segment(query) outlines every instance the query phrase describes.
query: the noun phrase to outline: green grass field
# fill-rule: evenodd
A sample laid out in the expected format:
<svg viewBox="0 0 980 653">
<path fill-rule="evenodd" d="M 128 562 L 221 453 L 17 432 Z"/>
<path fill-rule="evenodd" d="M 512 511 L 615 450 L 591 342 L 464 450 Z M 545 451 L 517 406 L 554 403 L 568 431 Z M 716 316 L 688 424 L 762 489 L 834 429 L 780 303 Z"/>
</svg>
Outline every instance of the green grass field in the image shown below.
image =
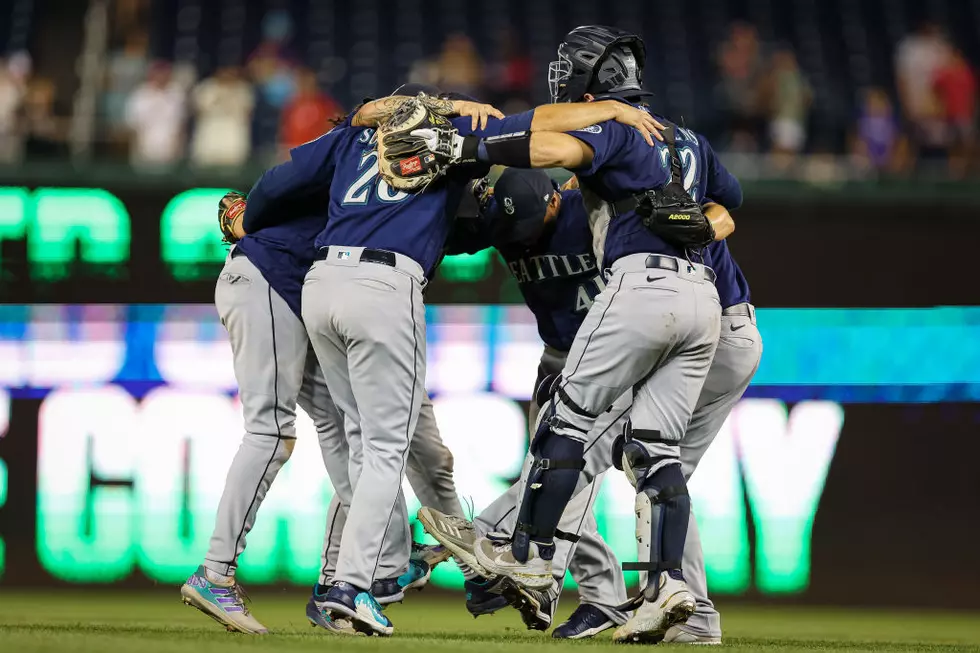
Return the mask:
<svg viewBox="0 0 980 653">
<path fill-rule="evenodd" d="M 249 653 L 304 651 L 401 651 L 433 653 L 466 651 L 529 652 L 545 647 L 554 652 L 575 650 L 600 651 L 623 650 L 612 644 L 609 632 L 587 642 L 558 642 L 546 634 L 526 631 L 513 610 L 475 620 L 466 613 L 461 598 L 414 594 L 404 603 L 388 610 L 397 632 L 391 639 L 338 637 L 310 627 L 304 616 L 305 595 L 294 593 L 255 593 L 252 611 L 275 633 L 265 637 L 251 637 L 226 633 L 210 619 L 181 603 L 176 587 L 172 593 L 120 593 L 73 590 L 49 593 L 0 590 L 0 653 L 31 653 L 41 651 L 109 653 L 200 653 L 238 651 Z M 784 607 L 721 607 L 725 629 L 725 648 L 746 651 L 940 651 L 945 652 L 980 651 L 980 614 L 933 611 L 870 611 Z M 571 595 L 558 616 L 563 618 L 574 606 Z M 660 645 L 674 651 L 683 645 Z"/>
</svg>

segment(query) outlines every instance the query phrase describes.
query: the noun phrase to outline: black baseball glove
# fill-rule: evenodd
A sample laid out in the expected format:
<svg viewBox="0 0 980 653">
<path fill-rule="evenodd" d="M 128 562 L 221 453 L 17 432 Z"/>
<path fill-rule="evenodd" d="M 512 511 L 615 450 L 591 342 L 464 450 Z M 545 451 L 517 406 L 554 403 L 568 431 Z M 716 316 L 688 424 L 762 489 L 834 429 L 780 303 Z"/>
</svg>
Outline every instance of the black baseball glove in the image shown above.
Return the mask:
<svg viewBox="0 0 980 653">
<path fill-rule="evenodd" d="M 646 228 L 666 241 L 680 248 L 702 248 L 713 242 L 715 235 L 714 229 L 699 204 L 686 193 L 680 184 L 671 183 L 661 189 L 650 191 L 637 198 L 636 210 Z"/>
</svg>

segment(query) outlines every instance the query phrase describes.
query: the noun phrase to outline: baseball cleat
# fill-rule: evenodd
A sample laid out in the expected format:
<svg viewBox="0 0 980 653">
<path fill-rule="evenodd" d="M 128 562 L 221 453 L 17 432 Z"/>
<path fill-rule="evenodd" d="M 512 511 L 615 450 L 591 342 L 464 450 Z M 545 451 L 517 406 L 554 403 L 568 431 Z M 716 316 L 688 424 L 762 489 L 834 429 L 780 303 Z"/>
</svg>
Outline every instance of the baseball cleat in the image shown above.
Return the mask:
<svg viewBox="0 0 980 653">
<path fill-rule="evenodd" d="M 432 569 L 438 565 L 452 558 L 452 553 L 444 546 L 440 544 L 434 545 L 429 545 L 412 542 L 411 559 L 424 562 Z"/>
<path fill-rule="evenodd" d="M 552 638 L 563 639 L 583 639 L 590 638 L 613 627 L 616 625 L 606 614 L 596 607 L 586 603 L 581 603 L 566 621 L 559 625 L 552 633 Z"/>
<path fill-rule="evenodd" d="M 361 634 L 353 627 L 351 620 L 345 618 L 333 619 L 322 605 L 326 598 L 326 594 L 317 594 L 315 585 L 312 594 L 306 606 L 306 615 L 308 619 L 313 627 L 321 627 L 334 634 L 356 636 Z"/>
<path fill-rule="evenodd" d="M 245 603 L 243 589 L 233 580 L 226 584 L 219 584 L 208 579 L 205 567 L 202 564 L 180 589 L 183 603 L 199 610 L 219 623 L 229 631 L 256 635 L 267 634 L 268 630 L 252 616 Z"/>
<path fill-rule="evenodd" d="M 369 635 L 390 636 L 393 632 L 393 624 L 383 613 L 380 605 L 369 592 L 360 591 L 355 586 L 339 580 L 330 589 L 318 605 L 324 611 L 333 619 L 337 620 L 346 618 L 350 620 L 352 626 L 356 631 Z"/>
<path fill-rule="evenodd" d="M 665 643 L 672 643 L 711 646 L 710 645 L 722 645 L 722 640 L 720 636 L 715 636 L 701 635 L 691 632 L 684 627 L 675 625 L 670 627 L 665 634 L 663 641 Z"/>
<path fill-rule="evenodd" d="M 519 586 L 510 579 L 505 578 L 502 593 L 512 607 L 520 613 L 523 622 L 528 630 L 534 630 L 545 631 L 551 626 L 555 609 L 557 604 L 557 590 L 550 588 L 544 592 Z"/>
<path fill-rule="evenodd" d="M 551 560 L 542 558 L 539 549 L 544 546 L 532 541 L 529 545 L 528 560 L 522 563 L 513 556 L 511 540 L 487 536 L 477 539 L 474 549 L 475 557 L 479 566 L 487 572 L 485 575 L 500 575 L 511 579 L 518 585 L 535 590 L 547 590 L 553 583 Z"/>
<path fill-rule="evenodd" d="M 431 571 L 429 567 L 425 562 L 410 559 L 407 571 L 396 578 L 392 578 L 375 580 L 371 589 L 371 593 L 380 605 L 387 605 L 403 601 L 405 597 L 404 591 L 409 589 L 420 590 L 428 583 Z"/>
<path fill-rule="evenodd" d="M 423 507 L 417 512 L 417 518 L 422 524 L 425 530 L 444 546 L 461 563 L 469 567 L 480 576 L 488 577 L 492 575 L 484 570 L 474 555 L 474 546 L 477 536 L 472 523 L 460 517 L 443 513 L 433 508 Z"/>
<path fill-rule="evenodd" d="M 499 579 L 487 579 L 478 577 L 464 582 L 464 588 L 466 592 L 466 609 L 475 617 L 491 614 L 508 606 L 510 602 L 506 597 L 494 590 L 499 588 Z"/>
<path fill-rule="evenodd" d="M 654 600 L 643 600 L 629 620 L 615 631 L 613 638 L 615 642 L 640 643 L 648 643 L 653 644 L 661 642 L 670 628 L 685 623 L 695 610 L 696 602 L 685 582 L 672 577 L 664 570 L 660 575 L 658 593 Z"/>
</svg>

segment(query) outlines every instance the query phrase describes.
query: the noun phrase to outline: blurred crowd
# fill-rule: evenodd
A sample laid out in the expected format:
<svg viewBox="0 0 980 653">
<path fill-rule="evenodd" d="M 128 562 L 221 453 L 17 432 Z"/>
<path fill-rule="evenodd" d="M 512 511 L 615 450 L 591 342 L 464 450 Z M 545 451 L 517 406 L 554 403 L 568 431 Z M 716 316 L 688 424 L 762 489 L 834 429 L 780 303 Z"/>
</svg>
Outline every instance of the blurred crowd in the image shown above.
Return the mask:
<svg viewBox="0 0 980 653">
<path fill-rule="evenodd" d="M 834 139 L 834 145 L 817 144 L 813 134 L 815 91 L 791 46 L 762 42 L 754 25 L 735 21 L 716 53 L 717 83 L 711 105 L 716 124 L 702 126 L 720 150 L 749 155 L 764 155 L 772 170 L 792 173 L 804 154 L 828 155 L 856 175 L 906 175 L 923 165 L 938 167 L 955 179 L 976 171 L 977 80 L 973 65 L 937 25 L 927 22 L 901 40 L 894 54 L 894 84 L 857 89 L 856 114 L 846 119 L 846 137 Z M 332 97 L 326 78 L 306 66 L 289 45 L 293 26 L 288 12 L 276 11 L 264 17 L 260 45 L 235 65 L 221 65 L 202 77 L 193 65 L 175 65 L 152 57 L 146 26 L 135 22 L 113 32 L 101 82 L 95 130 L 97 158 L 125 160 L 142 169 L 178 166 L 230 167 L 281 160 L 289 148 L 318 137 L 349 109 Z M 406 81 L 427 83 L 473 95 L 511 113 L 528 108 L 543 79 L 516 33 L 504 28 L 497 37 L 494 56 L 483 57 L 471 39 L 460 33 L 448 35 L 435 56 L 413 62 Z M 22 51 L 0 60 L 0 163 L 67 155 L 71 109 L 57 104 L 53 83 L 32 73 L 31 57 Z"/>
<path fill-rule="evenodd" d="M 952 178 L 963 178 L 975 162 L 977 111 L 977 76 L 969 61 L 935 23 L 925 23 L 902 39 L 894 55 L 895 95 L 882 85 L 858 89 L 857 114 L 851 119 L 844 148 L 855 171 L 885 175 L 903 175 L 912 172 L 917 165 L 943 165 Z M 718 53 L 717 62 L 720 78 L 715 100 L 723 115 L 724 148 L 736 152 L 770 152 L 776 167 L 790 166 L 809 144 L 814 93 L 792 49 L 780 44 L 767 49 L 760 41 L 756 29 L 748 23 L 735 23 Z"/>
</svg>

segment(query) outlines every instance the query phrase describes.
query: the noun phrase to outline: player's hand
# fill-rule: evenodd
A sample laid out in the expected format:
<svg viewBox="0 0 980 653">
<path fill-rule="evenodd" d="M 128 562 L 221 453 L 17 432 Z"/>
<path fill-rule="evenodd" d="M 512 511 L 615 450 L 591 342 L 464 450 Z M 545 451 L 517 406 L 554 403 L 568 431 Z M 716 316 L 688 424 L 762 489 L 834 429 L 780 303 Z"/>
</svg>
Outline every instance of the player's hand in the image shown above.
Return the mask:
<svg viewBox="0 0 980 653">
<path fill-rule="evenodd" d="M 453 109 L 454 113 L 462 117 L 471 117 L 471 129 L 475 131 L 479 125 L 479 129 L 485 129 L 490 115 L 499 119 L 504 118 L 504 114 L 493 106 L 488 104 L 484 104 L 468 101 L 462 101 L 458 100 L 453 102 Z"/>
<path fill-rule="evenodd" d="M 616 121 L 634 128 L 640 132 L 644 139 L 650 146 L 654 146 L 653 137 L 662 142 L 664 139 L 660 130 L 666 129 L 666 126 L 662 124 L 650 114 L 643 110 L 620 102 L 615 102 L 616 106 Z"/>
<path fill-rule="evenodd" d="M 414 130 L 409 134 L 421 139 L 430 151 L 447 159 L 447 163 L 451 164 L 460 162 L 465 138 L 458 135 L 458 130 L 450 128 L 424 128 Z"/>
</svg>

